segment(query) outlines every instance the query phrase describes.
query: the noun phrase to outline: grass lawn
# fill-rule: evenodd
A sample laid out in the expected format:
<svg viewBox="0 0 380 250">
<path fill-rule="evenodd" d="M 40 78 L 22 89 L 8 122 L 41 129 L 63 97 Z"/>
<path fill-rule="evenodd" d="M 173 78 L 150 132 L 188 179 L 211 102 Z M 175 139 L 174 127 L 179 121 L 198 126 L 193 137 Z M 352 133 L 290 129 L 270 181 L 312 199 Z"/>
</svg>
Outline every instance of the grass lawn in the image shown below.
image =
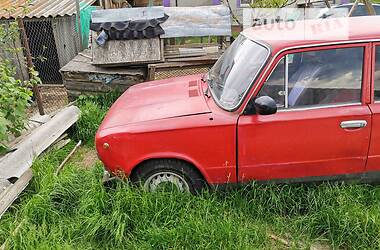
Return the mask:
<svg viewBox="0 0 380 250">
<path fill-rule="evenodd" d="M 101 180 L 103 168 L 100 162 L 96 160 L 93 145 L 93 133 L 114 97 L 104 99 L 100 98 L 81 99 L 79 103 L 83 114 L 72 134 L 74 139 L 83 138 L 86 142 L 67 164 L 58 177 L 53 176 L 55 169 L 75 145 L 74 141 L 62 149 L 48 152 L 38 159 L 33 166 L 34 178 L 27 189 L 0 221 L 0 245 L 6 241 L 9 249 L 100 249 L 106 248 L 121 249 L 243 249 L 273 248 L 314 249 L 342 248 L 347 249 L 380 249 L 380 187 L 367 185 L 324 184 L 320 185 L 282 185 L 268 186 L 253 184 L 249 186 L 227 191 L 206 192 L 197 196 L 175 193 L 147 193 L 128 184 L 119 182 L 107 187 L 103 186 Z"/>
</svg>

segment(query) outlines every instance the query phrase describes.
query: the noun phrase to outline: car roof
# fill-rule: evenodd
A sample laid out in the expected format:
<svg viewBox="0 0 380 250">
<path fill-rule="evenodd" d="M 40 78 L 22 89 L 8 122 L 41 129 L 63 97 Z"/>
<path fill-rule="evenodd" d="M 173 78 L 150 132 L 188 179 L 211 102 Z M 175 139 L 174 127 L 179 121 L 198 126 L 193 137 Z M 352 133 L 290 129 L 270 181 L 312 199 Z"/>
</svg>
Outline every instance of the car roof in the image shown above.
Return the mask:
<svg viewBox="0 0 380 250">
<path fill-rule="evenodd" d="M 264 43 L 272 48 L 272 52 L 293 47 L 311 46 L 318 44 L 323 44 L 343 42 L 369 40 L 380 40 L 380 31 L 379 26 L 380 20 L 380 16 L 365 16 L 361 17 L 352 17 L 304 20 L 292 22 L 286 22 L 264 25 L 246 29 L 241 33 L 249 39 Z M 307 39 L 302 39 L 304 34 L 306 34 Z"/>
</svg>

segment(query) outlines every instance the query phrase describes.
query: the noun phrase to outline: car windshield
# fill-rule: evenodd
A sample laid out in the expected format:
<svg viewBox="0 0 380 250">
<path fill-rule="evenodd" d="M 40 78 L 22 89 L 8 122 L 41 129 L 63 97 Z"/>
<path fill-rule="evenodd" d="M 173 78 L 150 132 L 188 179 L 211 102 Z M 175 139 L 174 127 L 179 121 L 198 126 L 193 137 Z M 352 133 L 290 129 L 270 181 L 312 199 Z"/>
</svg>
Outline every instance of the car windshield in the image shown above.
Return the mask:
<svg viewBox="0 0 380 250">
<path fill-rule="evenodd" d="M 214 98 L 225 109 L 230 110 L 234 109 L 238 105 L 249 87 L 264 64 L 269 54 L 269 50 L 263 46 L 255 42 L 248 39 L 244 36 L 240 35 L 225 52 L 222 56 L 216 63 L 210 71 L 208 75 L 208 83 Z"/>
</svg>

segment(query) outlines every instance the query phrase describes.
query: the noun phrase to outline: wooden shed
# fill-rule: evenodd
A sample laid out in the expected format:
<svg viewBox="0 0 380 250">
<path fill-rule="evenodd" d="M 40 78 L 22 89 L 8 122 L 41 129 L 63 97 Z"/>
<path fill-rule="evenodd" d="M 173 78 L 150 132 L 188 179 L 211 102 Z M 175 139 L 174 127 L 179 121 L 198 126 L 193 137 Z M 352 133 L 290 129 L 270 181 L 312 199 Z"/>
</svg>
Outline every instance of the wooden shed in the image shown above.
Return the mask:
<svg viewBox="0 0 380 250">
<path fill-rule="evenodd" d="M 157 37 L 145 37 L 141 39 L 138 32 L 145 32 L 141 30 L 132 34 L 118 34 L 133 39 L 121 40 L 108 40 L 102 47 L 93 42 L 92 52 L 87 51 L 77 56 L 67 65 L 61 69 L 65 86 L 68 91 L 69 97 L 73 98 L 84 93 L 91 93 L 105 92 L 115 88 L 124 90 L 130 86 L 143 81 L 161 79 L 207 72 L 221 55 L 225 48 L 229 46 L 229 39 L 231 35 L 231 17 L 227 6 L 185 7 L 158 7 L 117 9 L 96 11 L 92 14 L 97 17 L 101 26 L 109 27 L 118 22 L 128 22 L 128 18 L 135 17 L 135 20 L 141 20 L 141 15 L 159 18 L 163 16 L 168 16 L 167 20 L 159 24 L 164 32 Z M 175 45 L 167 42 L 172 39 L 180 40 L 184 38 L 189 38 L 191 42 Z M 193 37 L 206 38 L 203 42 L 200 38 L 195 42 L 191 41 Z M 159 49 L 159 54 L 151 52 Z M 122 23 L 119 27 L 128 24 Z"/>
<path fill-rule="evenodd" d="M 26 4 L 26 0 L 0 0 L 0 24 L 8 25 L 17 18 L 23 18 L 34 65 L 41 79 L 44 84 L 53 84 L 62 83 L 62 79 L 59 70 L 78 54 L 82 49 L 80 46 L 80 38 L 77 31 L 76 8 L 75 1 L 69 0 L 34 0 L 27 6 L 28 12 L 25 14 L 25 8 L 21 7 Z M 0 54 L 5 54 L 7 59 L 11 60 L 16 68 L 18 79 L 27 79 L 28 69 L 27 71 L 25 60 L 22 52 L 18 53 L 16 58 L 11 54 L 0 51 Z M 82 11 L 94 4 L 97 0 L 82 0 Z M 20 40 L 14 42 L 20 47 L 23 45 Z"/>
<path fill-rule="evenodd" d="M 99 67 L 91 64 L 90 50 L 85 50 L 77 56 L 61 69 L 61 73 L 64 80 L 64 84 L 67 90 L 69 98 L 72 99 L 82 94 L 94 94 L 108 92 L 111 90 L 117 89 L 123 91 L 135 84 L 145 81 L 147 72 L 145 68 L 118 67 L 109 68 Z"/>
</svg>

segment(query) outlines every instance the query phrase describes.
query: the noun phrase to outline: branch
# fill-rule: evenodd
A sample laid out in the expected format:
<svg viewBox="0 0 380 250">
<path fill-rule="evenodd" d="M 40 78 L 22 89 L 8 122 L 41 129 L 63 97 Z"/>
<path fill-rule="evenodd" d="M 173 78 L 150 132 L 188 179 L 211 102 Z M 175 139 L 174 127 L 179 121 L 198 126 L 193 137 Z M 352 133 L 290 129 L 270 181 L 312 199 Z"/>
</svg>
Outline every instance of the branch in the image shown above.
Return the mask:
<svg viewBox="0 0 380 250">
<path fill-rule="evenodd" d="M 229 9 L 231 16 L 241 27 L 242 24 L 241 23 L 232 10 L 231 6 L 228 0 L 223 0 L 223 2 Z"/>
</svg>

